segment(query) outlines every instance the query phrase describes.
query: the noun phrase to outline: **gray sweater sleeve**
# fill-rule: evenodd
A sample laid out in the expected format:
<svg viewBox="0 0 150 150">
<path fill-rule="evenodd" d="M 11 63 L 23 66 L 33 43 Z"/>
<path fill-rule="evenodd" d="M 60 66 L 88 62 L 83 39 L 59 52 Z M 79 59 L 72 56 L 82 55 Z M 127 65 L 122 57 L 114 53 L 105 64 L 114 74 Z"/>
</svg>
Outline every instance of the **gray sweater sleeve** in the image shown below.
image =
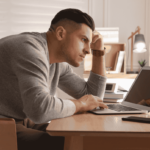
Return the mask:
<svg viewBox="0 0 150 150">
<path fill-rule="evenodd" d="M 24 43 L 20 42 L 20 46 L 16 45 L 15 47 L 13 44 L 13 51 L 11 54 L 11 62 L 13 71 L 18 81 L 20 91 L 22 100 L 23 102 L 23 110 L 27 117 L 29 118 L 36 123 L 40 123 L 47 122 L 53 119 L 66 117 L 74 114 L 76 108 L 73 102 L 69 100 L 63 100 L 50 95 L 48 81 L 49 69 L 49 65 L 44 51 L 42 46 L 32 39 L 28 39 Z"/>
<path fill-rule="evenodd" d="M 77 74 L 73 73 L 72 69 L 71 68 L 68 64 L 61 64 L 64 65 L 60 68 L 66 68 L 64 69 L 63 69 L 65 72 L 62 71 L 62 73 L 60 77 L 59 88 L 61 89 L 73 97 L 77 99 L 83 96 L 83 95 L 90 94 L 100 97 L 100 99 L 104 100 L 103 99 L 106 85 L 106 82 L 107 78 L 99 75 L 92 72 L 90 72 L 90 75 L 87 82 L 83 79 L 78 76 Z"/>
<path fill-rule="evenodd" d="M 32 38 L 27 38 L 23 43 L 20 37 L 15 45 L 13 42 L 9 45 L 13 51 L 9 52 L 11 68 L 14 74 L 17 79 L 22 101 L 23 103 L 23 111 L 26 115 L 29 118 L 36 123 L 40 123 L 47 122 L 53 119 L 66 117 L 74 114 L 76 108 L 73 102 L 69 100 L 65 100 L 56 97 L 50 94 L 49 84 L 49 63 L 43 47 L 41 41 L 38 41 Z M 59 87 L 69 94 L 76 98 L 79 98 L 86 94 L 91 94 L 99 96 L 102 100 L 103 96 L 105 87 L 106 78 L 95 74 L 91 72 L 90 76 L 88 81 L 86 82 L 73 73 L 71 69 L 68 65 L 63 65 L 66 63 L 60 63 L 60 72 Z M 55 88 L 52 85 L 51 88 Z"/>
</svg>

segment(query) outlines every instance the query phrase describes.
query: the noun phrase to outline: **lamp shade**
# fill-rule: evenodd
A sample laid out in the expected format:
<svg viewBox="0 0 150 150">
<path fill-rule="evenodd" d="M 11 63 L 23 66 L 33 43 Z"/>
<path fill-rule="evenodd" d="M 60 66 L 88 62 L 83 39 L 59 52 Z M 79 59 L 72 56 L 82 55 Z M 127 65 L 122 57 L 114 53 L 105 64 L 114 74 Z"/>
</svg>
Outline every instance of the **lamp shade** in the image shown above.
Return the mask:
<svg viewBox="0 0 150 150">
<path fill-rule="evenodd" d="M 134 47 L 133 52 L 137 53 L 141 53 L 146 52 L 146 48 L 145 39 L 143 34 L 136 34 L 135 37 L 134 43 Z"/>
</svg>

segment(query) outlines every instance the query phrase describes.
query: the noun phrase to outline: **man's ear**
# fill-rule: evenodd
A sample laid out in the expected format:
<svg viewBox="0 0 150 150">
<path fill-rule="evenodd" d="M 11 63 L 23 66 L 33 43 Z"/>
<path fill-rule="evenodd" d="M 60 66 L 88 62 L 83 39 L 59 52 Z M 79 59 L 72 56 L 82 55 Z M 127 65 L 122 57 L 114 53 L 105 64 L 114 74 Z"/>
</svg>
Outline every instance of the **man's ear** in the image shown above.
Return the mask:
<svg viewBox="0 0 150 150">
<path fill-rule="evenodd" d="M 64 39 L 66 35 L 66 31 L 63 26 L 58 26 L 56 29 L 56 36 L 59 41 L 60 41 Z"/>
</svg>

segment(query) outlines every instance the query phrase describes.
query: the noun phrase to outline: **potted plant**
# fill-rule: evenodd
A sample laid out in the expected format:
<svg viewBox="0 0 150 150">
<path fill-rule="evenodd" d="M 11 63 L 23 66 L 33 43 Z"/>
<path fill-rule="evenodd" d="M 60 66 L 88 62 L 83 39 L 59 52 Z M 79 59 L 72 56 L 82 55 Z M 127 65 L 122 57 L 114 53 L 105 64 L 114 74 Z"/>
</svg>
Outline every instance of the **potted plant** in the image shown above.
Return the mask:
<svg viewBox="0 0 150 150">
<path fill-rule="evenodd" d="M 145 66 L 146 64 L 146 60 L 140 60 L 142 61 L 138 61 L 138 62 L 140 66 L 139 71 L 140 73 L 141 68 Z"/>
</svg>

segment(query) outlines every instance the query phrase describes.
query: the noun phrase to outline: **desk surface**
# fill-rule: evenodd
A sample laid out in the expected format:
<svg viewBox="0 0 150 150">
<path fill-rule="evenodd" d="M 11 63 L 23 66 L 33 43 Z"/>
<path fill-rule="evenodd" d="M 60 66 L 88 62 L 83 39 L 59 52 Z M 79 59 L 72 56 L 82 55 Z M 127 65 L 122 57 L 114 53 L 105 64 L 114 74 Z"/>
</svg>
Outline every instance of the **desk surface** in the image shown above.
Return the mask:
<svg viewBox="0 0 150 150">
<path fill-rule="evenodd" d="M 133 122 L 126 121 L 122 121 L 122 117 L 132 116 L 130 115 L 96 115 L 88 113 L 84 113 L 86 114 L 80 114 L 72 116 L 65 118 L 53 120 L 48 126 L 46 130 L 52 136 L 64 136 L 65 138 L 64 150 L 84 150 L 82 149 L 91 150 L 91 149 L 98 150 L 100 149 L 105 150 L 127 150 L 131 149 L 138 150 L 148 150 L 149 148 L 150 132 L 150 124 Z M 150 114 L 133 114 L 136 116 L 150 117 Z"/>
<path fill-rule="evenodd" d="M 92 135 L 97 136 L 110 136 L 108 135 L 110 134 L 106 135 L 106 133 L 109 133 L 116 135 L 124 136 L 126 132 L 126 136 L 127 136 L 129 132 L 129 136 L 132 136 L 132 134 L 136 133 L 137 137 L 139 135 L 141 136 L 142 134 L 140 133 L 149 133 L 150 131 L 150 124 L 133 122 L 126 121 L 122 121 L 122 117 L 124 117 L 131 116 L 131 114 L 125 115 L 95 115 L 90 113 L 87 113 L 83 114 L 79 114 L 72 116 L 66 118 L 58 119 L 51 121 L 51 122 L 47 128 L 47 131 L 52 135 L 66 136 L 71 134 L 75 135 L 84 134 L 84 136 Z M 138 116 L 149 117 L 150 119 L 150 114 L 132 114 L 132 117 L 133 116 Z M 150 137 L 150 133 L 148 136 Z"/>
</svg>

